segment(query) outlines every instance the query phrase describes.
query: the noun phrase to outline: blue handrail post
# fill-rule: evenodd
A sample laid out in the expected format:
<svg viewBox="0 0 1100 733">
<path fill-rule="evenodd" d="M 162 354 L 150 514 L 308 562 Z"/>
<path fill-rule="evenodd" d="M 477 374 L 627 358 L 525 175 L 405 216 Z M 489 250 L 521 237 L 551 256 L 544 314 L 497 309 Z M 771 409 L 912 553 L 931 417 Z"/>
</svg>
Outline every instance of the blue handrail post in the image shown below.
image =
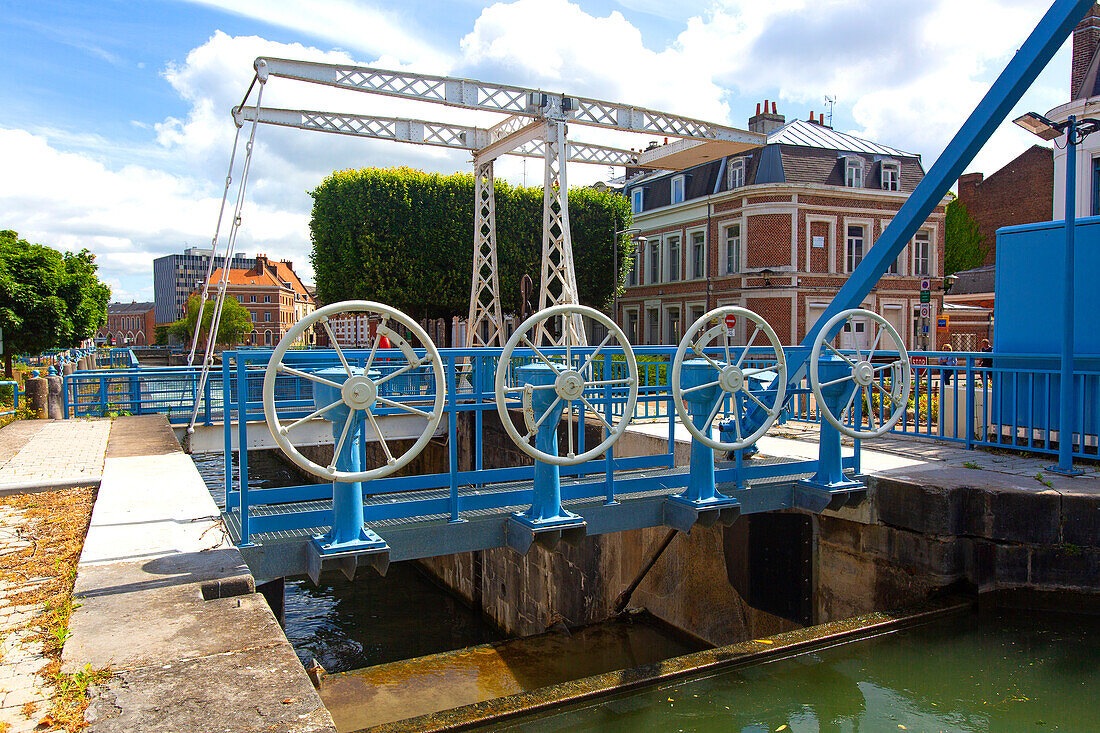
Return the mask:
<svg viewBox="0 0 1100 733">
<path fill-rule="evenodd" d="M 70 416 L 70 406 L 69 391 L 72 385 L 70 378 L 71 375 L 67 374 L 63 376 L 63 409 L 65 418 L 75 417 L 75 410 L 74 415 Z M 18 404 L 17 388 L 13 388 L 13 409 L 18 412 Z"/>
<path fill-rule="evenodd" d="M 457 387 L 456 372 L 458 368 L 458 359 L 452 355 L 449 359 L 449 366 L 447 370 L 447 400 L 449 404 L 448 419 L 448 458 L 449 482 L 449 523 L 456 523 L 464 521 L 460 515 L 460 506 L 458 488 L 458 449 L 457 442 L 458 438 L 457 419 Z"/>
<path fill-rule="evenodd" d="M 222 361 L 222 383 L 223 387 L 222 406 L 223 428 L 224 476 L 225 504 L 226 512 L 230 512 L 234 509 L 239 507 L 239 502 L 234 500 L 233 496 L 232 475 L 232 436 L 231 429 L 232 407 L 231 394 L 226 392 L 226 388 L 230 383 L 230 374 L 229 357 L 223 352 Z"/>
<path fill-rule="evenodd" d="M 1066 148 L 1067 178 L 1065 192 L 1065 235 L 1063 279 L 1061 364 L 1059 398 L 1059 440 L 1058 463 L 1047 470 L 1068 476 L 1080 475 L 1082 471 L 1073 469 L 1073 443 L 1075 408 L 1073 403 L 1074 341 L 1074 265 L 1075 229 L 1077 124 L 1075 115 L 1069 115 L 1068 122 Z M 1082 450 L 1084 447 L 1084 436 L 1082 430 Z"/>
<path fill-rule="evenodd" d="M 212 391 L 212 381 L 208 378 L 205 385 L 205 392 L 204 397 L 205 401 L 204 420 L 204 425 L 208 426 L 212 426 L 212 411 L 211 407 Z"/>
<path fill-rule="evenodd" d="M 606 466 L 605 470 L 606 492 L 605 506 L 611 506 L 618 504 L 615 498 L 614 485 L 614 443 L 607 450 L 605 456 Z M 607 406 L 607 415 L 613 415 L 613 387 L 607 383 L 604 387 L 604 394 Z M 601 358 L 602 362 L 601 375 L 609 375 L 602 378 L 610 382 L 614 378 L 610 374 L 609 364 L 613 364 L 609 360 L 607 355 L 603 354 Z"/>
<path fill-rule="evenodd" d="M 238 359 L 237 364 L 238 460 L 238 495 L 240 504 L 241 546 L 250 546 L 248 481 L 247 458 L 247 399 L 248 395 L 247 374 L 247 365 L 245 359 Z"/>
<path fill-rule="evenodd" d="M 972 355 L 966 356 L 966 383 L 967 387 L 966 396 L 966 417 L 965 446 L 967 450 L 972 450 L 974 445 L 974 423 L 975 417 L 974 388 L 976 379 L 976 375 L 974 371 L 974 359 Z"/>
</svg>

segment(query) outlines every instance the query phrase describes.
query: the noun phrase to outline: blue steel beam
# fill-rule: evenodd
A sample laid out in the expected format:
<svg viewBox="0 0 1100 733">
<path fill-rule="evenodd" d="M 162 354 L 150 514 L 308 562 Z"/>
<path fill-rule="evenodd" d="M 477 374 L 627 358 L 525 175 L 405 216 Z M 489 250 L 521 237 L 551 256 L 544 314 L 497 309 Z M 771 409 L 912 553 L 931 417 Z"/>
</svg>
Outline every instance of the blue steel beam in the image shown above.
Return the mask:
<svg viewBox="0 0 1100 733">
<path fill-rule="evenodd" d="M 822 326 L 841 311 L 858 307 L 950 188 L 1014 107 L 1096 0 L 1055 0 L 1051 7 L 902 207 L 896 216 L 834 298 L 825 312 L 801 342 L 802 349 L 793 350 L 788 359 L 788 384 L 794 387 L 805 375 L 806 363 L 812 346 Z"/>
</svg>

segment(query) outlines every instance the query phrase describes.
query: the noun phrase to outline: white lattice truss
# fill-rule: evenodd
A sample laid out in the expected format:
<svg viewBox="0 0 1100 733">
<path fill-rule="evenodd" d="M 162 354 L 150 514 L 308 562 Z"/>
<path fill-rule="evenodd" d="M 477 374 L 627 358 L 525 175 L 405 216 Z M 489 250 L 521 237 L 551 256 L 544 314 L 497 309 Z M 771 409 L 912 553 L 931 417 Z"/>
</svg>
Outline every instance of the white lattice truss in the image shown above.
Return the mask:
<svg viewBox="0 0 1100 733">
<path fill-rule="evenodd" d="M 763 144 L 762 135 L 645 108 L 464 79 L 359 67 L 260 57 L 255 61 L 256 81 L 263 85 L 273 76 L 368 93 L 473 110 L 508 114 L 507 119 L 487 128 L 403 118 L 331 112 L 239 106 L 232 111 L 238 128 L 248 121 L 361 137 L 465 150 L 472 153 L 475 176 L 474 256 L 466 346 L 501 346 L 504 341 L 496 246 L 493 161 L 504 154 L 544 158 L 544 220 L 540 308 L 578 302 L 568 211 L 567 162 L 574 162 L 614 166 L 639 166 L 639 152 L 629 149 L 567 141 L 566 122 L 608 129 L 697 140 L 727 141 L 749 148 Z M 552 333 L 540 327 L 537 337 L 540 342 L 585 344 L 585 335 L 578 315 L 568 324 Z"/>
<path fill-rule="evenodd" d="M 470 304 L 466 341 L 468 346 L 486 346 L 503 343 L 504 339 L 502 331 L 503 323 L 499 293 L 495 223 L 494 164 L 492 160 L 479 165 L 475 173 L 474 256 Z"/>
<path fill-rule="evenodd" d="M 547 122 L 545 152 L 542 265 L 539 310 L 562 304 L 579 304 L 572 251 L 571 230 L 569 223 L 568 190 L 565 161 L 568 154 L 565 123 L 560 121 Z M 567 338 L 572 345 L 581 346 L 588 344 L 579 314 L 575 315 L 556 333 L 545 328 L 546 322 L 540 322 L 536 335 L 536 344 L 565 345 Z"/>
</svg>

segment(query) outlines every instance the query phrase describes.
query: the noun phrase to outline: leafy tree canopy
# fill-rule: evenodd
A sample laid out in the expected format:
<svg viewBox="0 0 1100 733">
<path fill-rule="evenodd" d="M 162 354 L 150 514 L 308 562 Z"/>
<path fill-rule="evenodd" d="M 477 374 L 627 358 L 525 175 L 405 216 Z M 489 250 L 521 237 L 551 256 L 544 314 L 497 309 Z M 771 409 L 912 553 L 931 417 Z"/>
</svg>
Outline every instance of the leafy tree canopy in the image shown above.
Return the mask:
<svg viewBox="0 0 1100 733">
<path fill-rule="evenodd" d="M 77 253 L 62 253 L 47 246 L 29 243 L 12 230 L 2 230 L 0 234 L 0 327 L 4 331 L 5 373 L 9 379 L 12 375 L 12 360 L 15 355 L 34 355 L 49 349 L 74 347 L 92 336 L 106 321 L 106 311 L 111 289 L 98 279 L 94 255 L 85 249 Z"/>
<path fill-rule="evenodd" d="M 232 296 L 226 296 L 224 303 L 216 343 L 223 345 L 234 345 L 244 342 L 253 327 L 249 311 Z M 182 342 L 189 344 L 193 336 L 198 318 L 200 299 L 199 295 L 193 295 L 188 299 L 186 315 L 168 326 L 168 332 Z M 203 309 L 203 316 L 200 334 L 200 344 L 207 340 L 215 307 L 215 299 L 209 299 Z"/>
<path fill-rule="evenodd" d="M 469 305 L 473 256 L 474 180 L 470 174 L 439 175 L 406 168 L 336 171 L 310 193 L 314 201 L 311 220 L 312 262 L 316 273 L 318 302 L 330 303 L 348 299 L 366 299 L 384 302 L 416 318 L 466 315 Z M 615 286 L 612 243 L 614 232 L 630 226 L 629 203 L 617 193 L 575 188 L 568 193 L 575 269 L 581 303 L 599 308 L 610 303 Z M 518 312 L 520 280 L 527 273 L 538 287 L 541 275 L 542 221 L 542 188 L 515 187 L 497 179 L 495 186 L 497 252 L 503 312 Z M 633 264 L 633 242 L 620 234 L 618 288 Z"/>
<path fill-rule="evenodd" d="M 972 269 L 981 266 L 985 259 L 986 247 L 977 223 L 970 215 L 964 203 L 955 197 L 946 207 L 945 240 L 945 275 Z"/>
</svg>

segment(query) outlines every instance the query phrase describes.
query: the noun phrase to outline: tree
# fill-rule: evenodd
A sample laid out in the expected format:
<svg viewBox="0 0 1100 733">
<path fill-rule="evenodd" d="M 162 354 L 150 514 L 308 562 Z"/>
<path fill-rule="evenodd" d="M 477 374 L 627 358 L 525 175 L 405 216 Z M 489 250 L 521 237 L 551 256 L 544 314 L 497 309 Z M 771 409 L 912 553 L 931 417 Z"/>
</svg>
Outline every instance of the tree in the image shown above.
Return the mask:
<svg viewBox="0 0 1100 733">
<path fill-rule="evenodd" d="M 985 259 L 986 249 L 978 224 L 970 215 L 964 203 L 955 197 L 946 207 L 945 240 L 945 275 L 972 269 L 981 266 Z"/>
<path fill-rule="evenodd" d="M 418 319 L 464 315 L 468 312 L 473 258 L 474 180 L 470 174 L 438 175 L 406 168 L 349 170 L 331 174 L 311 194 L 314 201 L 311 220 L 312 260 L 316 274 L 318 303 L 331 303 L 348 299 L 366 299 L 384 302 Z M 575 188 L 568 193 L 575 267 L 580 302 L 597 308 L 610 304 L 614 290 L 612 233 L 630 226 L 629 203 L 617 193 Z M 529 274 L 537 285 L 541 279 L 542 215 L 542 189 L 514 187 L 501 180 L 494 182 L 499 285 L 504 311 L 511 311 L 518 299 L 521 278 Z M 632 243 L 625 237 L 619 238 L 619 281 L 632 265 Z"/>
<path fill-rule="evenodd" d="M 154 345 L 159 346 L 169 346 L 170 326 L 173 324 L 159 324 L 155 326 L 155 338 Z"/>
<path fill-rule="evenodd" d="M 224 302 L 216 343 L 223 345 L 235 345 L 244 341 L 253 328 L 249 312 L 233 296 L 226 296 Z M 168 326 L 169 333 L 184 343 L 190 343 L 194 333 L 198 315 L 200 300 L 199 295 L 193 295 L 188 299 L 186 316 Z M 215 299 L 209 299 L 203 309 L 203 318 L 200 333 L 200 343 L 205 342 L 208 336 L 215 307 Z"/>
<path fill-rule="evenodd" d="M 77 346 L 90 337 L 106 322 L 106 310 L 111 290 L 98 279 L 94 255 L 85 249 L 77 253 L 62 253 L 44 245 L 29 243 L 12 230 L 0 231 L 0 327 L 4 331 L 5 373 L 8 380 L 13 376 L 12 364 L 14 356 L 37 354 L 52 348 L 69 348 Z"/>
</svg>

